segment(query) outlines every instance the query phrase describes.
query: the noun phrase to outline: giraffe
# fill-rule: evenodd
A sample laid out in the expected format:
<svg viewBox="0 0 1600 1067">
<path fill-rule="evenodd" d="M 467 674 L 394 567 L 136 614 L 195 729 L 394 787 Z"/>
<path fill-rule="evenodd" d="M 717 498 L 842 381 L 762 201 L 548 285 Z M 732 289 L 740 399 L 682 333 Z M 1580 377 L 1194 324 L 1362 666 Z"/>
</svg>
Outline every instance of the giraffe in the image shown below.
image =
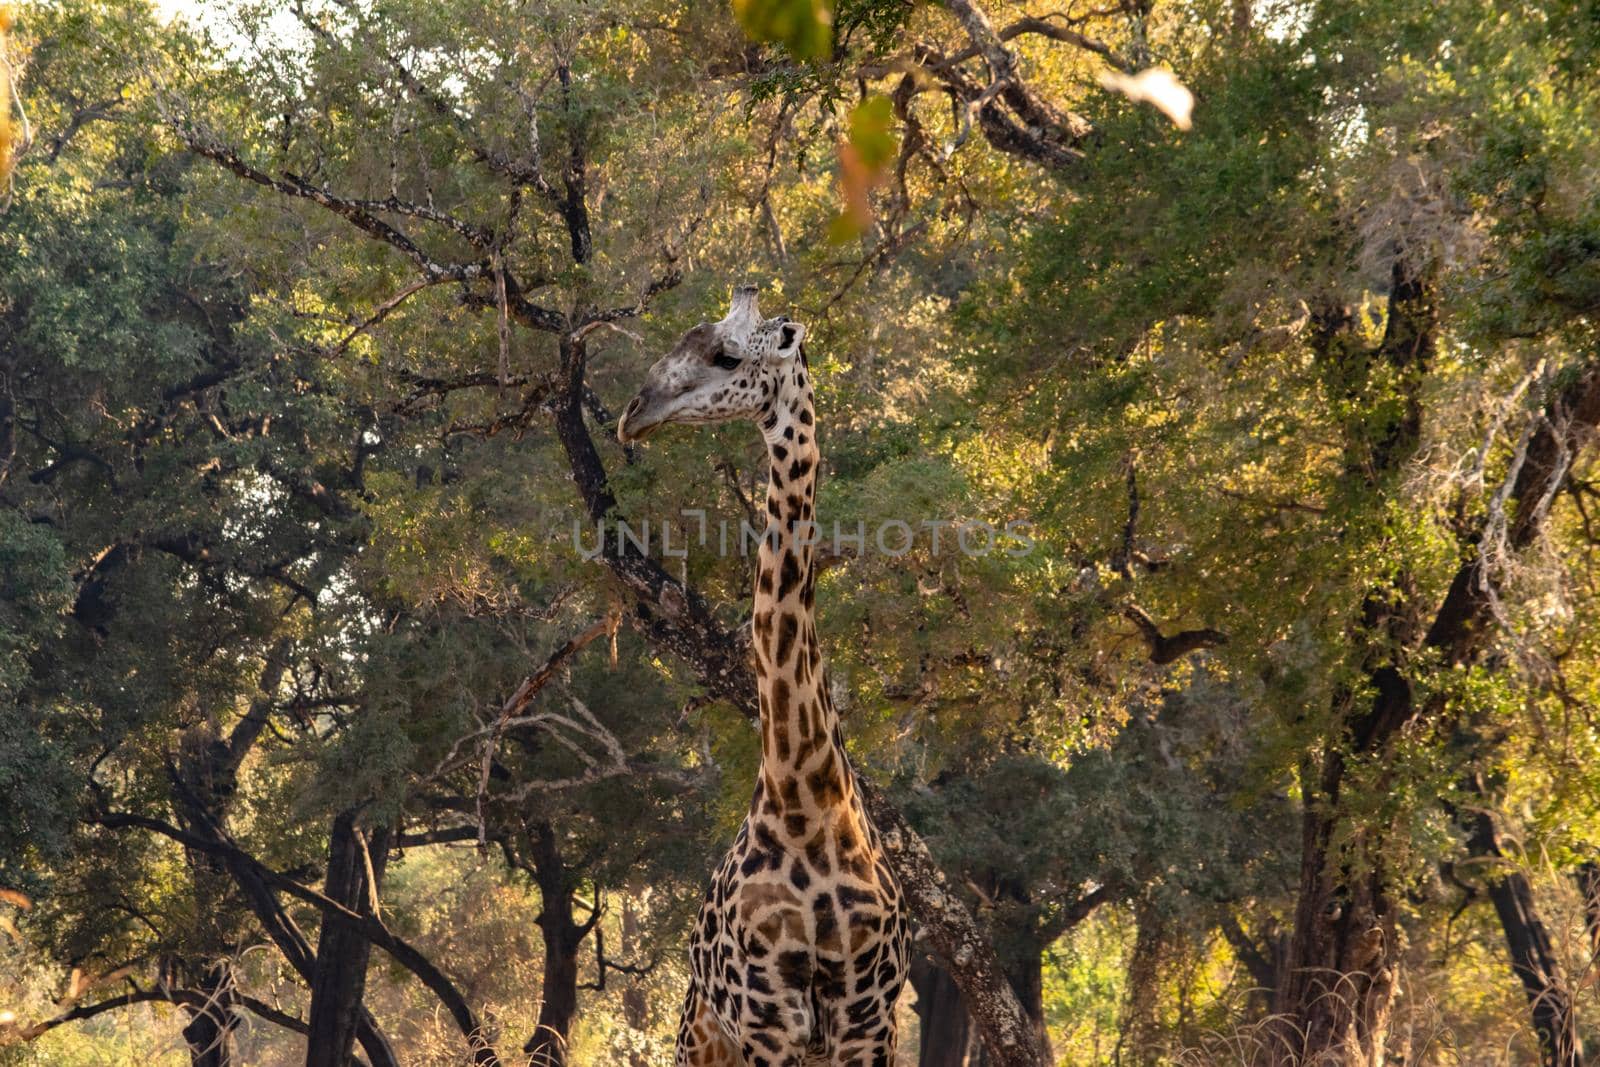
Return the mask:
<svg viewBox="0 0 1600 1067">
<path fill-rule="evenodd" d="M 760 318 L 755 287 L 740 287 L 722 321 L 694 326 L 651 370 L 618 424 L 619 440 L 636 442 L 668 423 L 711 424 L 742 418 L 756 422 L 769 450 L 768 527 L 759 547 L 752 618 L 762 745 L 761 769 L 746 820 L 711 882 L 691 939 L 691 977 L 677 1040 L 676 1067 L 890 1067 L 896 1044 L 895 1006 L 908 970 L 909 926 L 903 896 L 863 802 L 830 696 L 814 625 L 814 496 L 819 464 L 813 393 L 802 343 L 806 327 L 785 317 Z"/>
</svg>

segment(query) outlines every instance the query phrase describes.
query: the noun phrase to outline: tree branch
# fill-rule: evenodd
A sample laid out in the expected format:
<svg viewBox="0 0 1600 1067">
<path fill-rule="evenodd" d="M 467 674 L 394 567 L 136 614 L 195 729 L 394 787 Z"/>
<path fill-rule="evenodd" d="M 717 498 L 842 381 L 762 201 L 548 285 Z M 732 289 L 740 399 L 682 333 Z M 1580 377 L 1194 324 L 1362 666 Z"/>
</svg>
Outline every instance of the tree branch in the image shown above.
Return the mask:
<svg viewBox="0 0 1600 1067">
<path fill-rule="evenodd" d="M 479 835 L 479 828 L 469 823 L 455 826 L 441 827 L 415 833 L 395 835 L 394 847 L 400 850 L 441 844 L 467 842 L 477 842 Z"/>
<path fill-rule="evenodd" d="M 340 356 L 358 336 L 384 321 L 389 315 L 414 294 L 423 289 L 452 280 L 444 277 L 424 277 L 407 286 L 375 308 L 369 316 L 354 325 L 351 331 L 324 354 L 328 357 Z"/>
<path fill-rule="evenodd" d="M 276 692 L 286 670 L 290 641 L 283 637 L 267 653 L 265 664 L 257 684 L 257 692 L 249 708 L 228 738 L 226 757 L 219 768 L 230 778 L 236 774 L 244 759 L 266 726 L 275 705 Z"/>
<path fill-rule="evenodd" d="M 515 159 L 493 150 L 472 131 L 467 121 L 444 96 L 427 85 L 390 49 L 384 47 L 380 53 L 395 76 L 412 96 L 450 124 L 462 137 L 475 160 L 517 184 L 533 188 L 559 209 L 561 198 L 543 175 L 540 163 L 540 142 L 536 114 L 530 105 L 524 106 L 528 114 L 530 134 L 529 151 L 525 159 Z M 330 33 L 313 21 L 297 1 L 294 8 L 300 21 L 325 42 L 343 47 Z M 339 7 L 359 23 L 363 20 L 363 12 L 347 0 L 335 0 Z M 369 29 L 366 33 L 367 40 L 376 39 L 377 34 Z"/>
<path fill-rule="evenodd" d="M 615 633 L 619 619 L 614 615 L 608 615 L 597 620 L 581 633 L 571 638 L 555 651 L 538 670 L 527 676 L 503 705 L 483 747 L 476 802 L 479 824 L 479 845 L 487 843 L 486 812 L 491 768 L 494 754 L 507 723 L 529 706 L 537 695 L 555 676 L 558 671 L 581 650 L 604 633 Z M 457 749 L 453 746 L 451 752 L 451 758 Z"/>
<path fill-rule="evenodd" d="M 966 32 L 972 46 L 972 53 L 983 57 L 990 71 L 990 85 L 981 89 L 959 72 L 956 63 L 927 48 L 918 49 L 917 59 L 966 107 L 965 129 L 975 112 L 988 141 L 1000 150 L 1058 168 L 1083 158 L 1079 146 L 1094 130 L 1086 119 L 1073 113 L 1059 111 L 1036 94 L 1019 73 L 1017 56 L 1006 46 L 983 10 L 970 0 L 942 0 Z M 1027 27 L 1029 32 L 1069 33 L 1039 22 L 1043 29 Z M 998 105 L 1003 101 L 1013 115 L 1006 115 Z M 964 134 L 958 134 L 956 147 L 964 140 Z"/>
<path fill-rule="evenodd" d="M 1110 884 L 1102 884 L 1066 904 L 1043 925 L 1039 932 L 1040 942 L 1047 944 L 1052 943 L 1067 932 L 1083 922 L 1102 905 L 1110 902 L 1116 894 Z"/>
<path fill-rule="evenodd" d="M 1593 436 L 1600 423 L 1600 360 L 1591 359 L 1566 377 L 1566 383 L 1544 407 L 1508 484 L 1508 498 L 1515 503 L 1504 533 L 1505 550 L 1517 553 L 1529 546 L 1542 531 L 1549 503 L 1571 472 L 1571 457 Z M 1484 527 L 1474 538 L 1475 555 L 1460 567 L 1427 632 L 1423 643 L 1444 653 L 1448 663 L 1465 663 L 1483 642 L 1498 578 L 1493 572 L 1492 546 L 1485 543 L 1492 531 Z"/>
<path fill-rule="evenodd" d="M 375 211 L 393 211 L 442 223 L 470 240 L 481 232 L 465 223 L 419 205 L 403 203 L 392 197 L 386 201 L 359 200 L 338 196 L 291 173 L 276 178 L 244 161 L 234 149 L 203 134 L 189 121 L 174 119 L 172 126 L 189 151 L 214 162 L 248 181 L 292 198 L 305 199 L 322 207 L 405 255 L 432 281 L 468 281 L 486 276 L 490 267 L 487 258 L 468 263 L 441 263 L 428 256 L 406 233 L 377 217 Z"/>
<path fill-rule="evenodd" d="M 110 1011 L 142 1003 L 169 1003 L 205 1010 L 215 1005 L 215 998 L 197 990 L 161 986 L 151 989 L 138 989 L 91 1004 L 77 1006 L 52 1018 L 24 1026 L 0 1026 L 0 1047 L 13 1042 L 30 1042 L 61 1026 L 95 1017 Z M 231 1000 L 264 1020 L 299 1034 L 308 1033 L 308 1027 L 304 1021 L 275 1008 L 261 1000 L 235 992 L 231 996 Z"/>
<path fill-rule="evenodd" d="M 482 1067 L 499 1067 L 499 1058 L 487 1041 L 482 1025 L 453 982 L 420 951 L 396 935 L 376 916 L 358 913 L 283 874 L 268 868 L 236 845 L 210 814 L 197 807 L 192 813 L 205 831 L 204 835 L 187 832 L 158 819 L 127 813 L 101 813 L 94 819 L 103 825 L 140 827 L 157 832 L 189 848 L 224 857 L 232 867 L 237 865 L 267 886 L 286 893 L 317 908 L 325 921 L 337 922 L 361 935 L 418 978 L 445 1006 L 470 1044 L 474 1063 Z M 311 973 L 311 955 L 308 947 L 303 955 L 305 977 Z M 180 790 L 186 792 L 181 783 L 174 780 Z"/>
<path fill-rule="evenodd" d="M 1137 626 L 1149 647 L 1149 659 L 1152 664 L 1165 665 L 1173 662 L 1194 651 L 1226 644 L 1228 640 L 1227 635 L 1217 630 L 1207 628 L 1181 631 L 1172 635 L 1164 635 L 1150 616 L 1135 604 L 1130 603 L 1124 606 L 1121 613 Z"/>
<path fill-rule="evenodd" d="M 996 35 L 998 41 L 1005 42 L 1027 35 L 1040 35 L 1100 55 L 1113 67 L 1124 72 L 1131 73 L 1134 65 L 1106 44 L 1070 29 L 1065 23 L 1065 17 L 1058 12 L 1039 17 L 1024 17 L 1000 30 Z M 977 44 L 948 57 L 945 62 L 953 66 L 986 54 Z M 1054 18 L 1064 19 L 1059 25 L 1048 20 Z"/>
</svg>

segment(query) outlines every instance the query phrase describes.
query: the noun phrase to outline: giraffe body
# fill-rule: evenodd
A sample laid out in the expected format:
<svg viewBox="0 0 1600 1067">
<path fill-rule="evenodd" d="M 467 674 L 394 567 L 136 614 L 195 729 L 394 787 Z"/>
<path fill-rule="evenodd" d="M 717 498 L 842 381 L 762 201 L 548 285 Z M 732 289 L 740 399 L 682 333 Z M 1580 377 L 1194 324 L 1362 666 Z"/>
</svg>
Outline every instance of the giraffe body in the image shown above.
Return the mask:
<svg viewBox="0 0 1600 1067">
<path fill-rule="evenodd" d="M 756 421 L 766 439 L 769 460 L 768 525 L 758 556 L 752 623 L 762 734 L 762 767 L 746 821 L 711 882 L 691 939 L 691 977 L 675 1054 L 678 1067 L 890 1067 L 896 1046 L 895 1007 L 908 970 L 909 928 L 901 891 L 863 804 L 829 692 L 814 623 L 814 495 L 819 460 L 809 371 L 800 344 L 805 329 L 783 317 L 761 321 L 752 289 L 738 290 L 727 319 L 693 328 L 654 368 L 619 425 L 619 437 L 635 441 L 667 422 L 708 423 L 743 417 Z"/>
</svg>

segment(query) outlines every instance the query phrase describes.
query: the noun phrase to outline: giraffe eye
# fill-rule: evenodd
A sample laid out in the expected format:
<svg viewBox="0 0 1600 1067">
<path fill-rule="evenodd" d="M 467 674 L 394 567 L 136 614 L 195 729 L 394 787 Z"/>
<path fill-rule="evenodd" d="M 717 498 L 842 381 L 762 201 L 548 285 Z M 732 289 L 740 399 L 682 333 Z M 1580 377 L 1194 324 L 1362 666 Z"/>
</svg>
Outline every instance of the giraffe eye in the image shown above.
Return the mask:
<svg viewBox="0 0 1600 1067">
<path fill-rule="evenodd" d="M 739 357 L 731 355 L 724 351 L 715 356 L 712 361 L 716 367 L 726 370 L 731 370 L 735 369 L 740 365 L 741 361 Z"/>
</svg>

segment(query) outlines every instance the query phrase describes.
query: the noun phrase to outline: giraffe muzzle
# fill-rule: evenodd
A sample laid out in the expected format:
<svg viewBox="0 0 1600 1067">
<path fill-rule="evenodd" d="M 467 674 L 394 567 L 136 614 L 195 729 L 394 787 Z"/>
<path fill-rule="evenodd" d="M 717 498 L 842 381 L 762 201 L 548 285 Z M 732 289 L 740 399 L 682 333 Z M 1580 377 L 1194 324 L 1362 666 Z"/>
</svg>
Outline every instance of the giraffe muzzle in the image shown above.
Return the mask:
<svg viewBox="0 0 1600 1067">
<path fill-rule="evenodd" d="M 651 421 L 642 415 L 647 405 L 645 394 L 639 393 L 628 405 L 618 423 L 617 436 L 620 443 L 627 445 L 642 441 L 657 429 L 661 424 L 661 420 Z"/>
</svg>

